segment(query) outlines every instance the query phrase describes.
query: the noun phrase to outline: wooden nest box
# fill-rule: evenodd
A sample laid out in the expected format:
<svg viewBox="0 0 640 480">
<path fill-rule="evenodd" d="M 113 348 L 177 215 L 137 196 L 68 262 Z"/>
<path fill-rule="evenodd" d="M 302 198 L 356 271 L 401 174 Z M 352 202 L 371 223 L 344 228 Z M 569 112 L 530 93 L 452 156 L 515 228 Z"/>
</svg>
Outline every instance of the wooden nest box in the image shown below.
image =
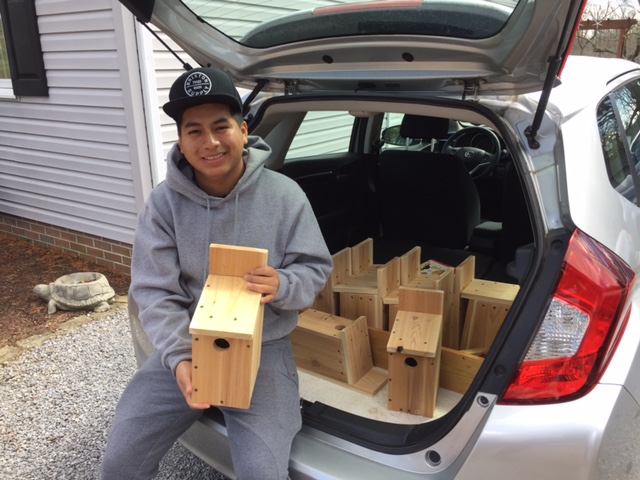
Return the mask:
<svg viewBox="0 0 640 480">
<path fill-rule="evenodd" d="M 400 411 L 433 418 L 438 392 L 441 356 L 443 296 L 443 291 L 401 287 L 399 291 L 399 309 L 386 347 L 389 354 L 389 402 L 387 407 L 391 410 Z"/>
<path fill-rule="evenodd" d="M 297 327 L 291 334 L 292 344 L 297 366 L 302 369 L 343 382 L 364 393 L 374 395 L 386 384 L 387 375 L 382 369 L 374 368 L 366 318 L 363 316 L 353 320 L 313 309 L 308 309 L 300 313 Z"/>
<path fill-rule="evenodd" d="M 264 307 L 260 302 L 261 294 L 247 289 L 243 276 L 255 268 L 267 265 L 268 251 L 263 249 L 212 244 L 210 248 L 210 272 L 190 324 L 190 332 L 192 336 L 192 382 L 194 390 L 192 396 L 193 402 L 244 409 L 249 408 L 260 361 Z"/>
</svg>

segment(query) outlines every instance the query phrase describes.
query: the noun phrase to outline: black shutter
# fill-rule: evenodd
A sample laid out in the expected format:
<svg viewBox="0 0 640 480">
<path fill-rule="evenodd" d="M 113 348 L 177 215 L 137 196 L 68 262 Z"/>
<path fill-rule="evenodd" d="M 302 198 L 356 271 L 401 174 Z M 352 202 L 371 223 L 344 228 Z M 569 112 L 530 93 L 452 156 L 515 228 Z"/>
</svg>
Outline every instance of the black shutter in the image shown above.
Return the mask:
<svg viewBox="0 0 640 480">
<path fill-rule="evenodd" d="M 48 88 L 35 7 L 35 0 L 0 0 L 0 8 L 11 72 L 14 95 L 19 96 L 48 96 Z"/>
</svg>

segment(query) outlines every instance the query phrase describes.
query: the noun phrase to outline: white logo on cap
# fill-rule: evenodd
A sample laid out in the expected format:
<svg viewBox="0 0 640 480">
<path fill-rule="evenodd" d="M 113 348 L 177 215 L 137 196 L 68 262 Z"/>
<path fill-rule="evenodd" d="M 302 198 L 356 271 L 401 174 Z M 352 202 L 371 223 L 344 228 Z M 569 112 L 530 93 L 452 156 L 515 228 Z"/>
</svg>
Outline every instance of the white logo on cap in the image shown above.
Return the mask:
<svg viewBox="0 0 640 480">
<path fill-rule="evenodd" d="M 186 94 L 192 97 L 195 96 L 205 95 L 209 93 L 212 87 L 212 83 L 210 79 L 206 74 L 199 72 L 194 72 L 187 77 L 184 84 L 184 89 Z"/>
</svg>

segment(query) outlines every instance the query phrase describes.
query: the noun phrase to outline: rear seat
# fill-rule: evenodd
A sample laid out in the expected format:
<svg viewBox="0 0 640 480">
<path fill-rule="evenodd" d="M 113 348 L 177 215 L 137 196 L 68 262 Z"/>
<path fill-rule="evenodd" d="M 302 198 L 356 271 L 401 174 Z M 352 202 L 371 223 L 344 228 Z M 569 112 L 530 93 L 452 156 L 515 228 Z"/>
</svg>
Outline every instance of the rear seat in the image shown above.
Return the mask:
<svg viewBox="0 0 640 480">
<path fill-rule="evenodd" d="M 431 259 L 455 266 L 472 254 L 476 255 L 476 277 L 481 278 L 490 270 L 494 260 L 490 255 L 472 253 L 467 249 L 474 227 L 480 224 L 480 201 L 474 181 L 459 158 L 453 155 L 423 151 L 387 149 L 379 154 L 377 188 L 381 229 L 381 236 L 374 241 L 374 261 L 382 263 L 397 255 L 401 255 L 416 245 L 421 246 L 423 261 Z M 400 135 L 406 138 L 416 138 L 415 124 L 422 125 L 415 116 L 406 115 L 401 126 Z"/>
</svg>

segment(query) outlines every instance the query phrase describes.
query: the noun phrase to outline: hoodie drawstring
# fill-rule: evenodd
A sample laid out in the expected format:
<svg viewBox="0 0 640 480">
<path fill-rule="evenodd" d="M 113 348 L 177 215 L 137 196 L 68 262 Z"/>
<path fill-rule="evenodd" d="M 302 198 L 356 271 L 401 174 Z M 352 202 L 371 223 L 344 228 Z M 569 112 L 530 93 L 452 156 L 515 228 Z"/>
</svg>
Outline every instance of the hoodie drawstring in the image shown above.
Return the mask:
<svg viewBox="0 0 640 480">
<path fill-rule="evenodd" d="M 206 261 L 203 266 L 203 285 L 205 285 L 209 274 L 210 252 L 209 246 L 211 242 L 211 231 L 210 233 L 211 224 L 210 199 L 207 196 L 207 225 L 206 232 L 205 253 L 204 257 Z"/>
<path fill-rule="evenodd" d="M 234 245 L 238 245 L 239 238 L 238 235 L 238 208 L 239 198 L 239 194 L 238 192 L 235 196 L 234 213 L 234 232 L 233 237 Z"/>
</svg>

